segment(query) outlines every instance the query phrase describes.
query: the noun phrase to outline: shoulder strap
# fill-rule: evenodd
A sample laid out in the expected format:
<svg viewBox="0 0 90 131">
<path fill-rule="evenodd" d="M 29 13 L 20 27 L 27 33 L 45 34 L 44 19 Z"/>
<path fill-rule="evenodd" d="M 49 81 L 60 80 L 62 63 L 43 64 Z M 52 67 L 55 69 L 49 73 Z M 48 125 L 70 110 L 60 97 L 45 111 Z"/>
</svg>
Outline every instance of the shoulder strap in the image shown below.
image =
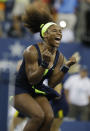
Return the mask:
<svg viewBox="0 0 90 131">
<path fill-rule="evenodd" d="M 54 69 L 58 61 L 59 55 L 59 51 L 57 50 L 54 62 L 53 66 L 53 70 Z"/>
<path fill-rule="evenodd" d="M 43 80 L 46 78 L 48 78 L 51 74 L 56 65 L 58 61 L 59 55 L 59 51 L 57 50 L 54 62 L 53 66 L 48 70 L 44 73 Z"/>
<path fill-rule="evenodd" d="M 39 58 L 38 59 L 38 64 L 40 65 L 42 61 L 40 50 L 38 45 L 36 44 L 34 45 L 37 50 Z"/>
</svg>

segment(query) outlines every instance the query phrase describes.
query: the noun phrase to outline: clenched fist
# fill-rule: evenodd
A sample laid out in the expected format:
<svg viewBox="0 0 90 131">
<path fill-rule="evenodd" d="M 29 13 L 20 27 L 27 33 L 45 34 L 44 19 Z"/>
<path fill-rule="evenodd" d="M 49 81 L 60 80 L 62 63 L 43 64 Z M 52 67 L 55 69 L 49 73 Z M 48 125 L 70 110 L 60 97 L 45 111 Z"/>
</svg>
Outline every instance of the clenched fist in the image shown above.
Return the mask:
<svg viewBox="0 0 90 131">
<path fill-rule="evenodd" d="M 49 63 L 51 59 L 52 54 L 46 49 L 47 50 L 44 50 L 42 54 L 42 58 L 45 62 Z"/>
<path fill-rule="evenodd" d="M 71 58 L 68 58 L 70 59 L 66 62 L 66 66 L 70 67 L 76 63 L 76 58 L 72 56 Z"/>
</svg>

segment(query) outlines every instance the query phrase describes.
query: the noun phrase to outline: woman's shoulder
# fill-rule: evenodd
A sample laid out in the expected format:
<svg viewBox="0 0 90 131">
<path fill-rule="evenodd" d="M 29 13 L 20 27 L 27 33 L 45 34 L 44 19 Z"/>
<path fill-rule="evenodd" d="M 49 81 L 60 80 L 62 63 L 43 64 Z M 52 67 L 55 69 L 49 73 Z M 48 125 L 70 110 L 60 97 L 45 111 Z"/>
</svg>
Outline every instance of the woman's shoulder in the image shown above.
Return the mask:
<svg viewBox="0 0 90 131">
<path fill-rule="evenodd" d="M 24 53 L 35 53 L 36 49 L 33 43 L 32 45 L 28 46 L 24 51 Z"/>
<path fill-rule="evenodd" d="M 31 45 L 27 47 L 24 51 L 24 57 L 28 57 L 26 56 L 32 57 L 30 56 L 34 57 L 37 56 L 37 51 L 34 45 Z"/>
</svg>

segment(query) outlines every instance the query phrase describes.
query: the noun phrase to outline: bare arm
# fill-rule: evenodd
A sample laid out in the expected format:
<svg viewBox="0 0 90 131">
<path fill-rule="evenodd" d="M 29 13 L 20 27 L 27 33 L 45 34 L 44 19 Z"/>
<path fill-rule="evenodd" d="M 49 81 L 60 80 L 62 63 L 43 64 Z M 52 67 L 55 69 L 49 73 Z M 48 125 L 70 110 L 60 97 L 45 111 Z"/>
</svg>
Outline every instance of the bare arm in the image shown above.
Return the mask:
<svg viewBox="0 0 90 131">
<path fill-rule="evenodd" d="M 62 81 L 66 73 L 61 70 L 60 71 L 60 67 L 64 64 L 64 58 L 62 54 L 61 54 L 59 58 L 59 61 L 56 67 L 56 68 L 53 73 L 51 77 L 50 78 L 49 82 L 49 86 L 54 87 Z M 75 65 L 76 61 L 75 57 L 71 57 L 65 64 L 69 69 L 74 63 Z"/>
<path fill-rule="evenodd" d="M 53 88 L 62 81 L 65 75 L 65 73 L 64 73 L 60 71 L 60 72 L 57 73 L 55 78 L 55 76 L 52 77 L 54 78 L 51 78 L 49 82 L 49 86 Z"/>
<path fill-rule="evenodd" d="M 49 86 L 53 88 L 54 87 L 61 82 L 65 74 L 66 73 L 64 73 L 60 71 L 60 67 L 62 66 L 64 62 L 64 58 L 62 54 L 61 54 L 59 58 L 59 61 L 55 69 L 52 74 L 52 75 L 49 80 L 48 83 L 49 81 Z"/>
<path fill-rule="evenodd" d="M 24 53 L 25 63 L 25 67 L 28 80 L 30 84 L 35 84 L 39 83 L 43 76 L 43 74 L 45 70 L 44 68 L 38 65 L 38 54 L 36 49 L 33 45 L 32 47 L 28 48 L 27 49 Z"/>
</svg>

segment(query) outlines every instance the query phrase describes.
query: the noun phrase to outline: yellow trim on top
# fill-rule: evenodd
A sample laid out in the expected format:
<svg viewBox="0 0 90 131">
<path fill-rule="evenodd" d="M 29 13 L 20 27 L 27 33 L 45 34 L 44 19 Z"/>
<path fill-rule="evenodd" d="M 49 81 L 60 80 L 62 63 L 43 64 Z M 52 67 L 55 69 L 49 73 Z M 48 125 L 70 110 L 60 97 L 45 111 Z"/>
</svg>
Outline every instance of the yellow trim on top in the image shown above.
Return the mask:
<svg viewBox="0 0 90 131">
<path fill-rule="evenodd" d="M 36 90 L 34 86 L 31 87 L 34 89 L 35 89 L 35 93 L 39 94 L 43 94 L 46 95 L 46 93 L 37 89 Z"/>
<path fill-rule="evenodd" d="M 47 74 L 49 69 L 46 69 L 44 73 L 44 76 Z"/>
<path fill-rule="evenodd" d="M 63 119 L 62 118 L 64 117 L 63 112 L 63 110 L 59 110 L 58 113 L 59 118 Z"/>
</svg>

